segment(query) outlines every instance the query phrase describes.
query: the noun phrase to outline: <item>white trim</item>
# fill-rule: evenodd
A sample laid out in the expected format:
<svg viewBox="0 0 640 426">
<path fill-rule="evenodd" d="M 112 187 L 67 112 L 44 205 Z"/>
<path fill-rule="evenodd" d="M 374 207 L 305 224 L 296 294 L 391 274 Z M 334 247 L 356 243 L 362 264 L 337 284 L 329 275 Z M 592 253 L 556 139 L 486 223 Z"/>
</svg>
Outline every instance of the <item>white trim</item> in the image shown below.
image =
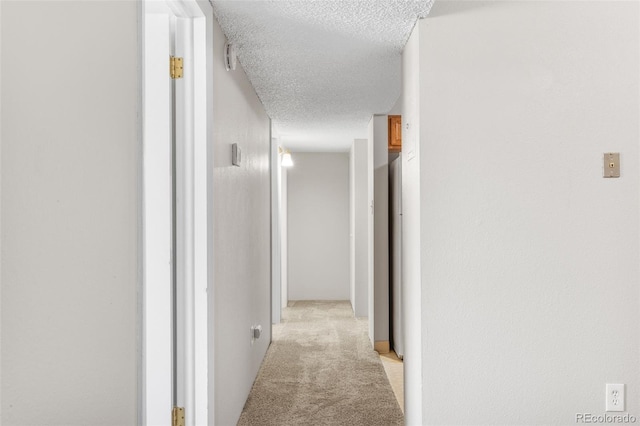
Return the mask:
<svg viewBox="0 0 640 426">
<path fill-rule="evenodd" d="M 214 327 L 207 327 L 214 317 L 213 288 L 214 281 L 213 218 L 214 205 L 213 194 L 213 128 L 213 40 L 213 9 L 211 3 L 207 0 L 196 0 L 198 5 L 203 12 L 205 20 L 205 53 L 206 103 L 206 160 L 206 217 L 207 225 L 206 230 L 203 234 L 206 238 L 207 251 L 206 256 L 207 265 L 206 278 L 206 298 L 202 298 L 205 303 L 206 328 L 200 328 L 196 330 L 198 345 L 205 345 L 196 347 L 196 365 L 200 366 L 204 359 L 207 371 L 202 371 L 196 383 L 196 425 L 213 424 L 215 413 L 214 399 L 215 395 L 214 380 L 214 360 L 215 354 L 213 350 L 214 344 Z M 202 332 L 206 333 L 206 340 L 200 341 Z M 201 387 L 206 385 L 206 391 Z M 197 318 L 202 319 L 199 313 Z M 200 380 L 204 378 L 204 383 Z"/>
<path fill-rule="evenodd" d="M 281 211 L 281 169 L 280 164 L 281 156 L 278 148 L 278 139 L 272 137 L 271 140 L 271 254 L 271 297 L 272 301 L 271 310 L 271 320 L 273 325 L 281 322 L 282 296 L 282 275 L 281 222 L 282 218 Z"/>
<path fill-rule="evenodd" d="M 207 160 L 207 150 L 211 140 L 211 136 L 209 99 L 212 98 L 211 85 L 211 74 L 207 68 L 208 58 L 212 51 L 212 41 L 208 36 L 207 24 L 211 27 L 211 22 L 205 17 L 200 17 L 193 20 L 194 40 L 194 73 L 195 89 L 193 98 L 195 107 L 194 124 L 194 221 L 196 232 L 194 236 L 194 259 L 195 263 L 194 278 L 194 363 L 195 375 L 193 380 L 195 409 L 193 419 L 195 425 L 208 425 L 208 331 L 208 310 L 207 289 L 209 285 L 208 270 L 212 269 L 209 260 L 209 251 L 213 243 L 208 238 L 209 223 L 208 196 L 211 190 L 208 172 L 210 164 Z M 202 11 L 212 17 L 212 10 L 209 3 L 200 4 L 200 6 L 206 8 Z"/>
<path fill-rule="evenodd" d="M 211 166 L 209 146 L 212 139 L 212 38 L 213 11 L 209 2 L 192 0 L 168 0 L 164 1 L 144 0 L 140 6 L 141 58 L 141 138 L 143 142 L 141 186 L 144 194 L 141 209 L 143 228 L 141 239 L 142 258 L 147 260 L 153 241 L 146 241 L 158 232 L 164 237 L 171 232 L 166 223 L 171 213 L 160 214 L 161 222 L 154 230 L 149 229 L 151 218 L 147 213 L 158 211 L 154 203 L 165 204 L 170 196 L 170 185 L 159 185 L 156 179 L 167 180 L 167 168 L 156 168 L 156 175 L 150 175 L 151 147 L 151 131 L 161 126 L 159 141 L 164 139 L 163 132 L 171 133 L 156 122 L 145 127 L 150 100 L 144 97 L 155 92 L 154 88 L 144 89 L 150 83 L 145 67 L 145 59 L 150 49 L 159 44 L 168 51 L 165 57 L 168 62 L 169 40 L 146 44 L 148 24 L 155 20 L 172 19 L 176 24 L 176 55 L 184 57 L 184 77 L 176 83 L 176 104 L 178 112 L 176 119 L 176 131 L 180 142 L 176 153 L 177 165 L 177 194 L 178 202 L 176 219 L 178 234 L 178 294 L 178 405 L 185 407 L 186 425 L 207 424 L 209 416 L 208 405 L 210 384 L 213 378 L 209 376 L 209 346 L 208 307 L 212 305 L 207 292 L 212 276 L 211 202 Z M 141 274 L 141 314 L 140 409 L 139 424 L 170 424 L 171 396 L 171 339 L 170 312 L 170 291 L 164 286 L 152 288 L 147 280 L 151 270 L 158 272 L 169 263 L 157 256 L 155 265 L 148 265 Z M 156 200 L 148 198 L 158 186 L 162 192 Z M 164 242 L 156 251 L 171 251 Z M 168 166 L 163 156 L 155 166 Z M 161 68 L 168 74 L 168 63 Z"/>
<path fill-rule="evenodd" d="M 280 213 L 281 222 L 280 237 L 281 263 L 280 267 L 281 273 L 281 308 L 287 307 L 288 301 L 288 185 L 287 176 L 288 172 L 286 168 L 280 168 L 280 194 L 281 198 Z"/>
<path fill-rule="evenodd" d="M 144 1 L 141 7 L 142 18 L 141 43 L 141 102 L 142 118 L 141 122 L 142 144 L 141 161 L 142 165 L 141 184 L 142 201 L 141 212 L 142 229 L 141 254 L 142 261 L 141 286 L 141 357 L 140 424 L 164 424 L 171 406 L 171 277 L 170 269 L 171 247 L 170 234 L 171 222 L 170 143 L 170 86 L 163 84 L 162 72 L 152 71 L 168 61 L 169 49 L 169 26 L 170 12 L 152 14 Z M 146 43 L 148 37 L 154 37 L 154 42 Z"/>
</svg>

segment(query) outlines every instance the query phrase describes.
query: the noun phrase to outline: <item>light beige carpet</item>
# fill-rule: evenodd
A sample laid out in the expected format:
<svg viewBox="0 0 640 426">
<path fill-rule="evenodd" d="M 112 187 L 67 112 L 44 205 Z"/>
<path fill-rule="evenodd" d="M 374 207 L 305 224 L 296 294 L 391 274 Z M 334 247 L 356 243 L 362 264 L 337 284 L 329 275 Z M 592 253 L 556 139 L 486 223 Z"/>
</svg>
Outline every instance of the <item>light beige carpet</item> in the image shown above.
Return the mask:
<svg viewBox="0 0 640 426">
<path fill-rule="evenodd" d="M 284 309 L 282 323 L 274 326 L 272 342 L 237 425 L 403 425 L 403 416 L 384 371 L 378 355 L 371 347 L 367 334 L 367 321 L 355 319 L 349 302 L 302 301 L 290 303 L 289 307 Z"/>
</svg>

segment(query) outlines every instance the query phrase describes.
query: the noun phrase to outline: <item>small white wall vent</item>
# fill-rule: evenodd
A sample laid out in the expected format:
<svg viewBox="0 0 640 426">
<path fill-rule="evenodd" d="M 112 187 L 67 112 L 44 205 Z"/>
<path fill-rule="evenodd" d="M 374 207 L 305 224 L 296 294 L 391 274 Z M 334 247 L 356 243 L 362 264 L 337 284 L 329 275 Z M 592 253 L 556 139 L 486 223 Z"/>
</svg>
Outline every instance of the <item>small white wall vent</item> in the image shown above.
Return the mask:
<svg viewBox="0 0 640 426">
<path fill-rule="evenodd" d="M 234 70 L 236 69 L 237 60 L 235 46 L 230 43 L 226 43 L 224 49 L 224 53 L 225 67 L 227 71 Z"/>
</svg>

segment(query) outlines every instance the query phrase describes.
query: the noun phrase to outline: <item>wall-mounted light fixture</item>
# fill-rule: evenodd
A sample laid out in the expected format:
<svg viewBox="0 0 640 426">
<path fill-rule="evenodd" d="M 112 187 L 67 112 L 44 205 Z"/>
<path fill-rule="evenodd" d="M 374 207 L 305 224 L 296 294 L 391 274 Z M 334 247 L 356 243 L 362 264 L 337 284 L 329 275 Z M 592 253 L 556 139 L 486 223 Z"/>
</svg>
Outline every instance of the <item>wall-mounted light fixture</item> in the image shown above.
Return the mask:
<svg viewBox="0 0 640 426">
<path fill-rule="evenodd" d="M 282 156 L 281 161 L 281 166 L 286 167 L 292 167 L 293 163 L 291 153 L 287 150 L 282 149 L 284 148 L 279 147 L 279 152 Z"/>
</svg>

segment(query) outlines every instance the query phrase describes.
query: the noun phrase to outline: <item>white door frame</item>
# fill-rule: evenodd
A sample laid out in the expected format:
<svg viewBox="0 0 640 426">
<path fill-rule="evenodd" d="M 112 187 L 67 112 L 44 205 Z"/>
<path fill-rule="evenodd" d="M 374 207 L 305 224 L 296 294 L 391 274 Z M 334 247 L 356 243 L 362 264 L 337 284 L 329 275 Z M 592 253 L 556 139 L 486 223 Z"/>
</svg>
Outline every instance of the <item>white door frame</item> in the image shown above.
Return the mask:
<svg viewBox="0 0 640 426">
<path fill-rule="evenodd" d="M 186 425 L 208 424 L 209 378 L 209 348 L 208 308 L 211 304 L 207 290 L 212 278 L 211 193 L 211 179 L 212 99 L 212 32 L 213 14 L 210 2 L 195 0 L 145 0 L 140 3 L 141 42 L 142 176 L 143 199 L 141 209 L 143 232 L 141 239 L 143 266 L 141 284 L 141 339 L 139 424 L 170 424 L 172 403 L 185 408 Z M 170 273 L 171 249 L 171 179 L 169 175 L 171 156 L 166 137 L 172 130 L 171 121 L 166 116 L 171 107 L 168 74 L 170 33 L 165 24 L 175 22 L 174 29 L 176 56 L 184 57 L 184 78 L 176 81 L 176 106 L 175 129 L 179 142 L 176 146 L 176 187 L 177 209 L 175 213 L 177 260 L 176 316 L 178 349 L 172 356 L 172 297 Z M 171 364 L 175 355 L 178 367 L 177 382 L 173 390 Z M 162 68 L 161 73 L 147 68 L 151 63 Z"/>
<path fill-rule="evenodd" d="M 171 257 L 171 177 L 168 171 L 171 160 L 171 135 L 170 114 L 171 90 L 164 71 L 159 71 L 161 64 L 170 53 L 169 12 L 151 14 L 145 3 L 141 2 L 141 38 L 142 74 L 141 78 L 142 138 L 142 171 L 141 182 L 143 198 L 141 205 L 142 226 L 141 246 L 143 263 L 141 285 L 141 322 L 140 399 L 139 424 L 164 424 L 164 418 L 171 405 Z M 153 37 L 155 43 L 147 43 L 148 39 Z"/>
<path fill-rule="evenodd" d="M 282 219 L 281 208 L 282 204 L 281 183 L 281 172 L 279 147 L 277 138 L 272 137 L 270 150 L 271 154 L 271 272 L 271 318 L 272 324 L 277 324 L 281 322 L 282 300 L 282 258 L 283 254 L 281 241 L 282 231 Z"/>
</svg>

